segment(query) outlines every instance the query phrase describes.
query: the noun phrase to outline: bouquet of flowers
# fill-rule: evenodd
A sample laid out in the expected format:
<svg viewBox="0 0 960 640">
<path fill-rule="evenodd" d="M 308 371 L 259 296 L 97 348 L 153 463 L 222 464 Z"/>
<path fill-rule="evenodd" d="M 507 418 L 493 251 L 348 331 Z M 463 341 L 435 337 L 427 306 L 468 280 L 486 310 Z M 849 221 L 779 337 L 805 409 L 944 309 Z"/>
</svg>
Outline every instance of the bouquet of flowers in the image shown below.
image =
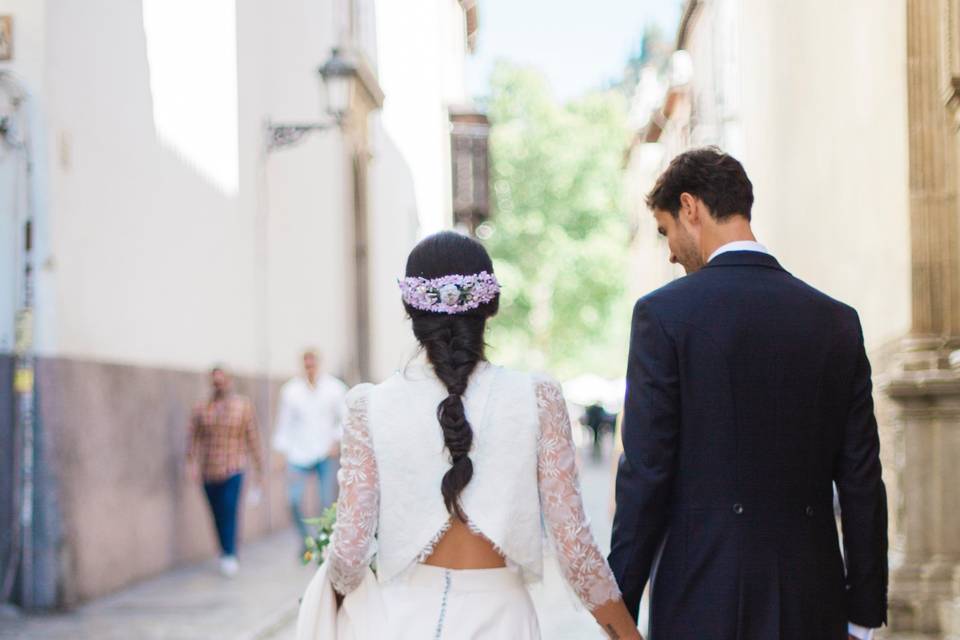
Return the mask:
<svg viewBox="0 0 960 640">
<path fill-rule="evenodd" d="M 322 513 L 320 517 L 305 519 L 304 523 L 315 530 L 315 534 L 306 538 L 304 542 L 306 549 L 302 560 L 304 565 L 308 564 L 315 559 L 318 566 L 322 565 L 324 560 L 324 550 L 330 543 L 337 516 L 337 504 L 335 503 Z"/>
</svg>

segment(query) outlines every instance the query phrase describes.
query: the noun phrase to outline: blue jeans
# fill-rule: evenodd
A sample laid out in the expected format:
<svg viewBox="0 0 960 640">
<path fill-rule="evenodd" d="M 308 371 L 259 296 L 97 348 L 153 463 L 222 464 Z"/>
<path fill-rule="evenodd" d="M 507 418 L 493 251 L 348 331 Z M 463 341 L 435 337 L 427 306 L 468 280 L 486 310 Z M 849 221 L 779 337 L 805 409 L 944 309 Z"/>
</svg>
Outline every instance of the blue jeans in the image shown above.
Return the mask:
<svg viewBox="0 0 960 640">
<path fill-rule="evenodd" d="M 337 459 L 327 458 L 309 466 L 288 465 L 288 496 L 292 517 L 302 539 L 311 534 L 303 521 L 304 517 L 302 506 L 303 498 L 308 480 L 315 474 L 318 482 L 318 493 L 321 503 L 320 514 L 336 500 L 338 487 L 336 477 L 338 466 Z"/>
<path fill-rule="evenodd" d="M 214 520 L 222 553 L 224 556 L 235 555 L 236 547 L 236 531 L 238 504 L 242 483 L 243 473 L 238 473 L 221 482 L 204 482 L 204 488 Z"/>
</svg>

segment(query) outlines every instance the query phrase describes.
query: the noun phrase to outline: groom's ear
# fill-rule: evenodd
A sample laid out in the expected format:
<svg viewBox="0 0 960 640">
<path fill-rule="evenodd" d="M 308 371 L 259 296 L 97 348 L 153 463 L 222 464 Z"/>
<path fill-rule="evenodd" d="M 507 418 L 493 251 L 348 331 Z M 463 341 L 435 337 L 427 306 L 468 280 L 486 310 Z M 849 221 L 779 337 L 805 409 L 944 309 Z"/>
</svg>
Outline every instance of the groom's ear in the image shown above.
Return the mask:
<svg viewBox="0 0 960 640">
<path fill-rule="evenodd" d="M 695 196 L 687 192 L 680 193 L 680 206 L 679 217 L 683 219 L 688 225 L 695 226 L 699 225 L 701 221 L 701 211 L 703 204 L 701 200 Z"/>
</svg>

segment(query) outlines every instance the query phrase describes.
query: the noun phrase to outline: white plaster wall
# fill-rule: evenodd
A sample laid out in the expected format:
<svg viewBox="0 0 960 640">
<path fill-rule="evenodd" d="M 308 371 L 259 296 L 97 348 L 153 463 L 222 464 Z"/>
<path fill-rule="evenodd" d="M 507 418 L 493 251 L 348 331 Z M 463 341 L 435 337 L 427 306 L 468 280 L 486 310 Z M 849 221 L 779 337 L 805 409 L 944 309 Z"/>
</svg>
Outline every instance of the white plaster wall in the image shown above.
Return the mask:
<svg viewBox="0 0 960 640">
<path fill-rule="evenodd" d="M 73 2 L 62 0 L 48 3 L 48 128 L 54 143 L 51 179 L 51 232 L 57 339 L 47 347 L 52 353 L 73 357 L 194 368 L 220 359 L 245 370 L 253 370 L 251 274 L 252 225 L 240 216 L 236 186 L 236 154 L 213 160 L 234 186 L 218 181 L 201 159 L 176 144 L 175 138 L 164 138 L 155 107 L 158 102 L 192 101 L 193 78 L 183 74 L 164 87 L 165 96 L 155 95 L 141 3 Z M 216 126 L 209 111 L 197 115 L 198 122 L 186 122 L 181 114 L 166 112 L 167 126 L 193 132 Z M 235 110 L 222 117 L 236 119 L 236 94 L 219 96 Z M 196 48 L 199 34 L 190 33 L 184 46 Z M 171 46 L 169 34 L 159 34 L 161 48 Z M 178 83 L 182 81 L 182 96 L 172 97 Z M 228 64 L 215 67 L 230 74 Z"/>
<path fill-rule="evenodd" d="M 908 331 L 910 315 L 910 246 L 908 222 L 908 178 L 905 11 L 900 3 L 877 3 L 866 0 L 835 4 L 824 0 L 796 3 L 757 0 L 708 0 L 690 28 L 687 45 L 693 60 L 694 123 L 690 141 L 685 139 L 682 128 L 672 122 L 662 137 L 663 165 L 689 144 L 719 144 L 742 161 L 755 187 L 754 226 L 760 241 L 768 245 L 789 271 L 830 295 L 856 307 L 860 313 L 869 347 L 878 347 Z"/>
<path fill-rule="evenodd" d="M 633 221 L 634 235 L 630 250 L 630 278 L 628 295 L 632 299 L 636 299 L 683 275 L 682 269 L 669 262 L 670 252 L 665 239 L 658 234 L 655 218 L 646 206 L 645 197 L 653 186 L 663 166 L 664 160 L 664 148 L 659 142 L 635 145 L 631 150 L 625 170 L 625 202 Z"/>
<path fill-rule="evenodd" d="M 401 301 L 396 279 L 403 276 L 407 255 L 418 239 L 419 224 L 414 187 L 414 179 L 411 167 L 384 126 L 381 117 L 373 118 L 373 154 L 369 169 L 371 196 L 369 204 L 370 220 L 370 269 L 371 375 L 374 380 L 380 381 L 405 364 L 415 352 L 415 341 Z"/>
<path fill-rule="evenodd" d="M 416 210 L 424 235 L 450 226 L 452 222 L 451 201 L 449 122 L 449 106 L 463 104 L 466 96 L 463 75 L 466 48 L 464 40 L 463 12 L 457 0 L 410 0 L 406 2 L 379 2 L 377 6 L 377 26 L 380 81 L 386 95 L 382 116 L 383 127 L 409 166 L 413 178 Z"/>
<path fill-rule="evenodd" d="M 45 3 L 3 1 L 0 11 L 15 14 L 17 33 L 16 71 L 26 79 L 43 109 L 40 120 L 51 168 L 41 187 L 50 199 L 49 214 L 38 235 L 51 246 L 42 257 L 40 300 L 49 292 L 50 303 L 38 306 L 38 344 L 41 354 L 199 370 L 219 360 L 241 371 L 286 375 L 296 370 L 298 352 L 307 344 L 324 350 L 330 369 L 342 369 L 352 349 L 352 301 L 349 285 L 348 179 L 345 149 L 336 130 L 315 135 L 298 147 L 273 153 L 265 163 L 262 148 L 264 119 L 308 121 L 322 117 L 322 84 L 315 72 L 332 48 L 331 2 L 213 0 L 204 10 L 220 11 L 233 21 L 206 38 L 188 1 L 163 2 L 159 21 L 157 0 L 128 2 L 49 0 Z M 180 10 L 185 28 L 171 33 L 156 26 Z"/>
<path fill-rule="evenodd" d="M 329 56 L 334 36 L 333 22 L 328 19 L 334 9 L 332 0 L 308 3 L 291 1 L 264 3 L 253 0 L 242 0 L 240 13 L 241 67 L 241 204 L 246 217 L 254 218 L 266 211 L 266 219 L 255 222 L 255 251 L 269 275 L 264 291 L 261 271 L 253 283 L 258 292 L 259 334 L 269 336 L 269 340 L 260 339 L 258 359 L 268 361 L 271 374 L 286 376 L 298 369 L 301 349 L 314 346 L 323 352 L 326 368 L 340 374 L 349 364 L 355 339 L 352 276 L 352 204 L 348 154 L 341 134 L 335 129 L 313 134 L 295 147 L 273 151 L 264 163 L 261 149 L 263 119 L 268 117 L 278 122 L 310 122 L 326 117 L 322 82 L 316 70 Z"/>
<path fill-rule="evenodd" d="M 908 222 L 908 178 L 905 10 L 901 3 L 864 0 L 836 3 L 826 0 L 798 3 L 740 0 L 741 68 L 744 151 L 742 159 L 755 185 L 756 231 L 794 274 L 859 309 L 868 343 L 874 347 L 902 335 L 910 326 L 910 246 Z"/>
<path fill-rule="evenodd" d="M 302 122 L 323 118 L 324 95 L 316 69 L 327 59 L 346 9 L 342 0 L 300 1 L 212 0 L 198 8 L 186 0 L 1 2 L 0 10 L 16 14 L 18 34 L 18 71 L 28 79 L 44 107 L 40 124 L 51 169 L 40 186 L 51 202 L 40 237 L 50 249 L 42 256 L 41 295 L 51 299 L 37 311 L 39 349 L 46 355 L 198 370 L 220 361 L 241 372 L 285 376 L 295 372 L 303 346 L 319 347 L 333 372 L 348 368 L 355 341 L 350 169 L 348 152 L 337 130 L 315 134 L 296 147 L 263 156 L 263 120 Z M 411 3 L 381 2 L 360 36 L 387 96 L 382 113 L 372 116 L 369 187 L 372 362 L 375 377 L 384 377 L 409 355 L 411 341 L 394 282 L 419 234 L 451 226 L 448 106 L 464 102 L 463 64 L 466 53 L 463 12 L 457 0 L 417 0 Z"/>
<path fill-rule="evenodd" d="M 404 364 L 415 352 L 415 343 L 400 301 L 395 279 L 402 276 L 407 255 L 419 237 L 452 226 L 450 160 L 449 107 L 464 104 L 466 97 L 464 70 L 466 51 L 464 14 L 458 0 L 413 0 L 404 3 L 386 2 L 377 3 L 377 39 L 379 79 L 386 96 L 382 111 L 373 119 L 372 138 L 370 224 L 372 362 L 373 379 L 382 379 Z"/>
</svg>

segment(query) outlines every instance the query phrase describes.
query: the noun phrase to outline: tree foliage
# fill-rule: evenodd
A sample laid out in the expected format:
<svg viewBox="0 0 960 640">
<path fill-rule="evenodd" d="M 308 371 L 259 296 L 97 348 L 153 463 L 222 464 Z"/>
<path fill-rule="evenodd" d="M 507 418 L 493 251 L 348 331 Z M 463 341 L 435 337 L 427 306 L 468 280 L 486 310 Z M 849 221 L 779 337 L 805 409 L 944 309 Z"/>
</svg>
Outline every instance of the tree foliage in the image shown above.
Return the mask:
<svg viewBox="0 0 960 640">
<path fill-rule="evenodd" d="M 489 341 L 499 361 L 530 369 L 546 369 L 563 378 L 587 372 L 610 376 L 624 375 L 626 335 L 629 329 L 629 303 L 624 300 L 629 229 L 622 201 L 622 162 L 627 135 L 625 98 L 617 91 L 595 92 L 563 105 L 554 99 L 544 78 L 534 71 L 501 62 L 494 70 L 488 112 L 491 119 L 492 191 L 494 210 L 492 233 L 486 241 L 503 287 L 500 316 L 492 321 Z"/>
</svg>

